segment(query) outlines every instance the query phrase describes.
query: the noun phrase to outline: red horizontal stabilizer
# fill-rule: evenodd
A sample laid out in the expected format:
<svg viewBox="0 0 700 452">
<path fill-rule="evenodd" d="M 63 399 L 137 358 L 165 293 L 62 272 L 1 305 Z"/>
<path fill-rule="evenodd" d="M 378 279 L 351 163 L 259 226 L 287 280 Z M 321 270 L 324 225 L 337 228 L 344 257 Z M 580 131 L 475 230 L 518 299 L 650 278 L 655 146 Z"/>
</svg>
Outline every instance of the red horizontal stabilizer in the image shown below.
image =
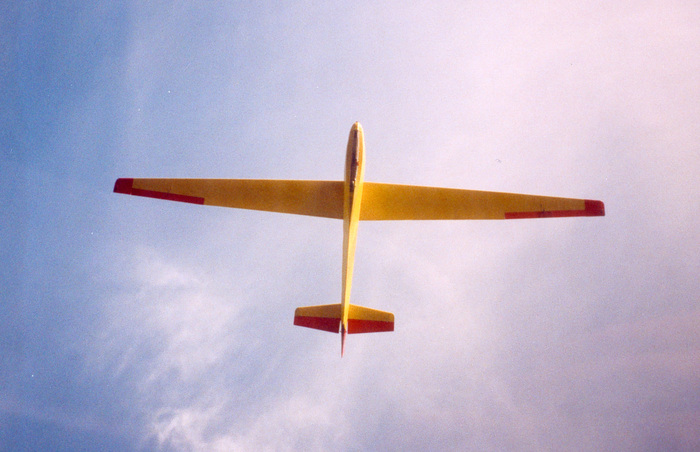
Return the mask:
<svg viewBox="0 0 700 452">
<path fill-rule="evenodd" d="M 321 317 L 317 317 L 295 316 L 294 321 L 294 325 L 306 327 L 330 332 L 337 333 L 339 332 L 340 323 L 340 319 Z"/>
<path fill-rule="evenodd" d="M 389 332 L 394 331 L 394 316 L 392 313 L 350 304 L 348 326 L 348 334 L 353 334 L 377 332 Z"/>
<path fill-rule="evenodd" d="M 394 331 L 394 321 L 388 321 L 366 320 L 358 319 L 348 319 L 348 334 L 353 334 L 377 332 L 390 332 Z"/>
<path fill-rule="evenodd" d="M 316 306 L 300 307 L 295 310 L 294 325 L 306 327 L 335 333 L 339 333 L 341 318 L 341 304 L 333 304 L 331 305 L 322 305 Z"/>
</svg>

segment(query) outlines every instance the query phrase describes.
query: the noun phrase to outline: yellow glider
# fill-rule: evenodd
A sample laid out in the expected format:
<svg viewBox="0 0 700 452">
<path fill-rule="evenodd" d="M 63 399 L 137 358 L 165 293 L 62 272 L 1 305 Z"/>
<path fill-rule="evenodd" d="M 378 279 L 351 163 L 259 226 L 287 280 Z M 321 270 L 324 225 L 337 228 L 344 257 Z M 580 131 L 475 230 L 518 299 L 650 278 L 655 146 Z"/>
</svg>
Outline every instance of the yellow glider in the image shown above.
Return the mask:
<svg viewBox="0 0 700 452">
<path fill-rule="evenodd" d="M 343 353 L 346 334 L 389 331 L 394 330 L 394 314 L 350 304 L 350 296 L 358 222 L 363 220 L 513 219 L 582 216 L 605 216 L 604 205 L 602 201 L 456 189 L 364 182 L 364 139 L 362 126 L 356 122 L 351 128 L 346 154 L 344 181 L 257 180 L 249 179 L 148 179 L 120 178 L 115 183 L 114 192 L 182 202 L 343 219 L 343 254 L 341 303 L 297 308 L 293 324 L 341 334 L 341 357 Z"/>
</svg>

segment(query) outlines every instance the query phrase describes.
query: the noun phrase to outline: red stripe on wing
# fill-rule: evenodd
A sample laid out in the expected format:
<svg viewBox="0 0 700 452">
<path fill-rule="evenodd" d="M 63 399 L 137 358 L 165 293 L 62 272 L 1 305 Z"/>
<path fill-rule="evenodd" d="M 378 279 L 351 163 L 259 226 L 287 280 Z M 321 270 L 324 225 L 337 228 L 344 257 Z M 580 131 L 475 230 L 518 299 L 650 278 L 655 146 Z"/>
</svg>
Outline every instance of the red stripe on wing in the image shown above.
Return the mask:
<svg viewBox="0 0 700 452">
<path fill-rule="evenodd" d="M 593 216 L 605 216 L 605 210 L 603 201 L 592 200 L 584 200 L 584 210 L 569 210 L 547 211 L 515 212 L 505 212 L 505 219 L 520 219 L 539 218 L 562 217 Z"/>
<path fill-rule="evenodd" d="M 134 178 L 120 178 L 115 182 L 114 192 L 119 193 L 159 199 L 190 203 L 202 205 L 204 204 L 204 198 L 200 197 L 179 194 L 163 192 L 134 188 L 133 186 Z"/>
</svg>

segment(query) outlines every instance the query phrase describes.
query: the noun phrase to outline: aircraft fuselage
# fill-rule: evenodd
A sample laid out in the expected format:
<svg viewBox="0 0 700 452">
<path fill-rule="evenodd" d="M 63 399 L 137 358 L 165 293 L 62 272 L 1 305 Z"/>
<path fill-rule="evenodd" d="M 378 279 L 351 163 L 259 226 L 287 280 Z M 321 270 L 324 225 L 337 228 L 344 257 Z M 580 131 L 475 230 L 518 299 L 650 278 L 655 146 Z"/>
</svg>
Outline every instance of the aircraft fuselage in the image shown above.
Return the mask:
<svg viewBox="0 0 700 452">
<path fill-rule="evenodd" d="M 350 303 L 350 296 L 352 281 L 357 234 L 357 230 L 359 222 L 364 178 L 364 140 L 363 129 L 357 121 L 352 127 L 349 136 L 346 155 L 344 186 L 343 217 L 344 225 L 342 277 L 341 313 L 341 348 L 343 347 L 346 334 L 348 330 L 348 322 Z"/>
</svg>

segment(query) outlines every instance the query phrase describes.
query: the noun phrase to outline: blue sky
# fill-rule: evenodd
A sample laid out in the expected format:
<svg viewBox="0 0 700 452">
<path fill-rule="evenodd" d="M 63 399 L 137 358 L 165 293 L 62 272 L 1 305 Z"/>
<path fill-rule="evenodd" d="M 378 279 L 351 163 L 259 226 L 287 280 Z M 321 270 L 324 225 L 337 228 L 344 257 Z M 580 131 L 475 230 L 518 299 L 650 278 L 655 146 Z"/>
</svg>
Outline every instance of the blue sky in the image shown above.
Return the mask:
<svg viewBox="0 0 700 452">
<path fill-rule="evenodd" d="M 700 79 L 700 7 L 684 2 L 513 2 L 505 7 L 487 2 L 357 3 L 216 4 L 192 2 L 20 2 L 0 5 L 0 173 L 2 180 L 0 351 L 0 450 L 425 450 L 695 450 L 700 447 L 700 309 L 698 305 L 700 262 Z M 355 120 L 363 124 L 366 140 L 366 180 L 600 199 L 606 202 L 607 217 L 514 221 L 363 223 L 359 231 L 353 301 L 397 314 L 395 333 L 351 336 L 341 361 L 338 336 L 291 326 L 294 307 L 339 301 L 342 225 L 331 220 L 203 207 L 112 194 L 116 177 L 195 177 L 341 179 L 347 133 Z"/>
</svg>

